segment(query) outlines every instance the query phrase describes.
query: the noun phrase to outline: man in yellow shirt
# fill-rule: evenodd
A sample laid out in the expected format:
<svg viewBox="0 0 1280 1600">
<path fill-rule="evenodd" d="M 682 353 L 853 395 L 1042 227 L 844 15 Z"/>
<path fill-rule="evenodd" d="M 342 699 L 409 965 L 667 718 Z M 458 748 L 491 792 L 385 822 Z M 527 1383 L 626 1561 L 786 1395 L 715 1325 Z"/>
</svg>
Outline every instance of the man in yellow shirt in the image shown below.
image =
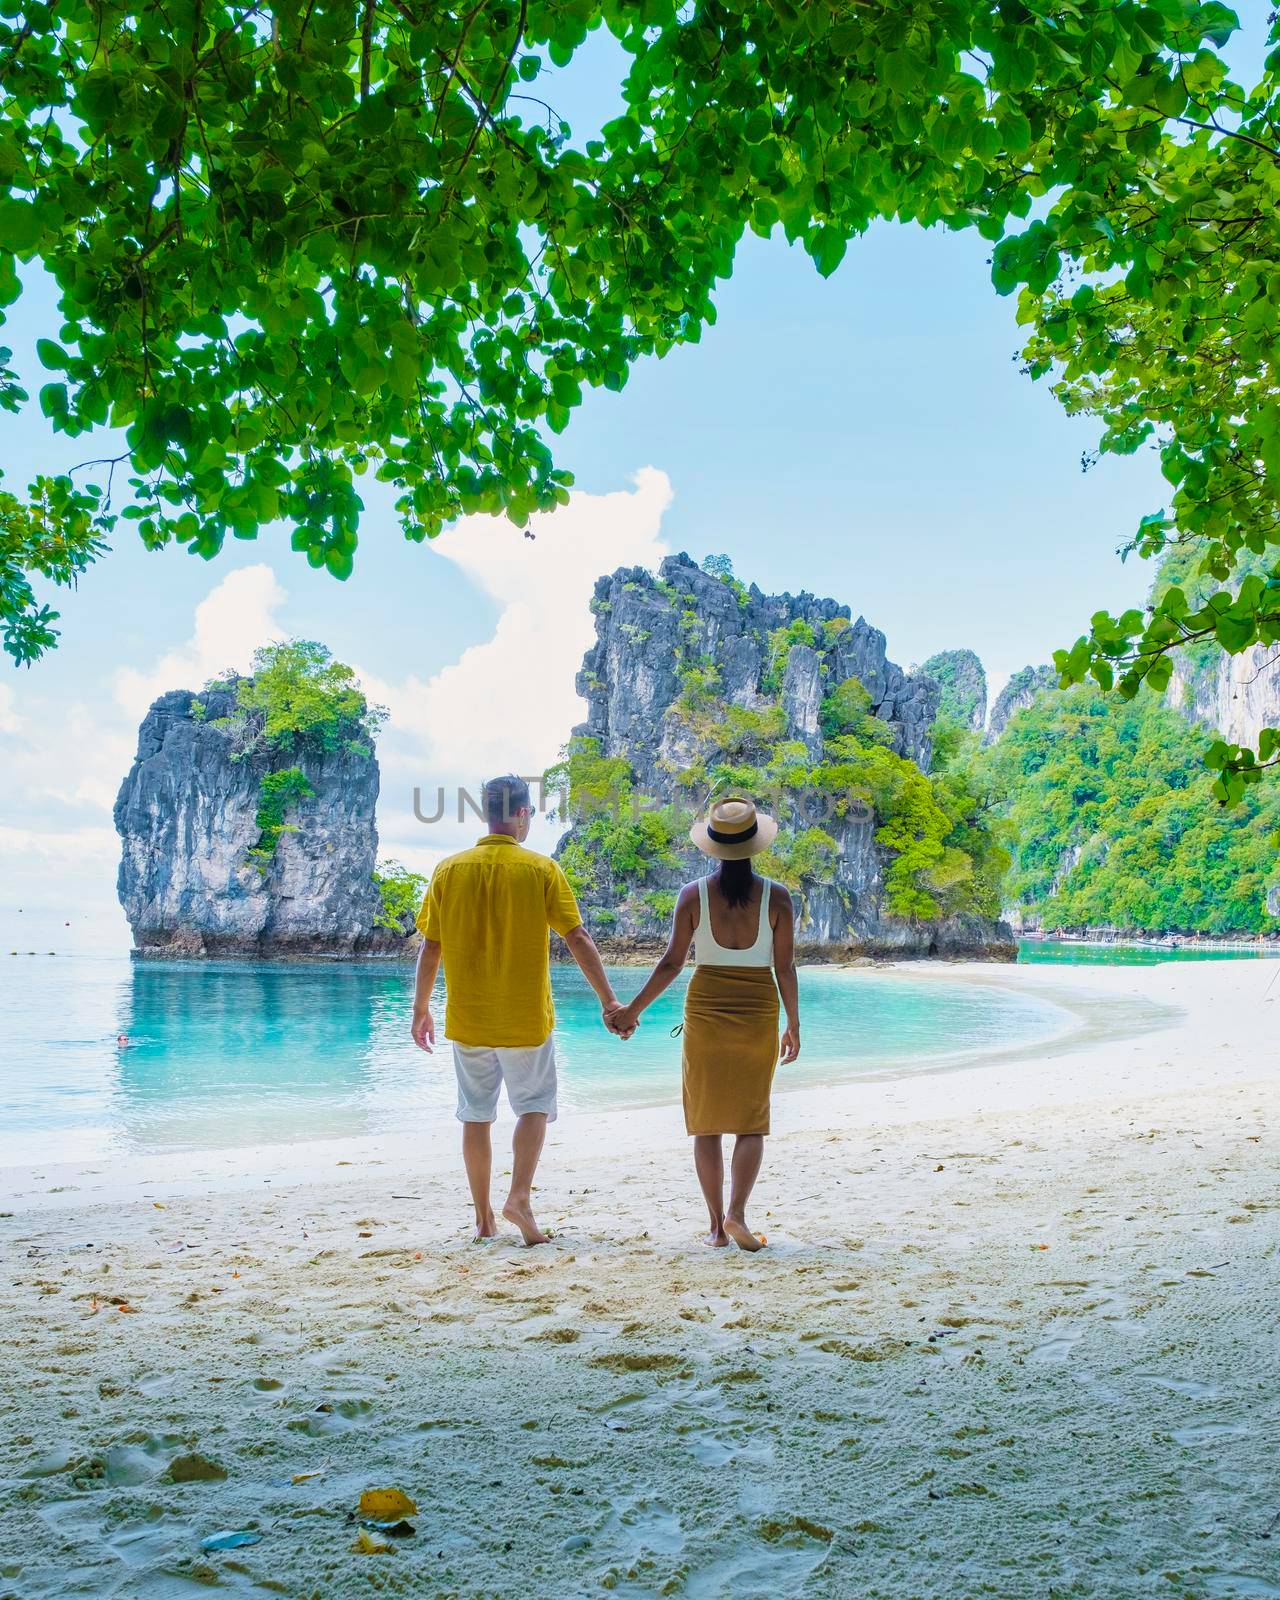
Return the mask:
<svg viewBox="0 0 1280 1600">
<path fill-rule="evenodd" d="M 424 939 L 418 960 L 412 1027 L 414 1042 L 430 1054 L 436 1038 L 430 1003 L 432 989 L 443 959 L 446 989 L 445 1034 L 452 1044 L 458 1087 L 457 1117 L 463 1124 L 463 1156 L 474 1205 L 478 1240 L 495 1237 L 498 1230 L 490 1198 L 492 1127 L 503 1082 L 516 1117 L 511 1187 L 502 1214 L 519 1228 L 527 1246 L 547 1242 L 531 1211 L 531 1186 L 549 1122 L 556 1118 L 556 1080 L 548 928 L 560 935 L 599 998 L 606 1022 L 620 1007 L 563 871 L 552 859 L 522 848 L 532 816 L 528 784 L 511 774 L 484 784 L 484 801 L 490 832 L 472 847 L 437 865 L 416 924 Z"/>
</svg>

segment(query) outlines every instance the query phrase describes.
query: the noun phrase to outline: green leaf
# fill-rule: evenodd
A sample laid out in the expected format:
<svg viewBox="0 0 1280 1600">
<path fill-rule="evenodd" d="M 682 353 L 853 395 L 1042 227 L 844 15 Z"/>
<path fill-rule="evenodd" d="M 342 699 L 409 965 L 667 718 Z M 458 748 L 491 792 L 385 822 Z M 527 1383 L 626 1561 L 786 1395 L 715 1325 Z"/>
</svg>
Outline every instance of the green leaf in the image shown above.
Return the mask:
<svg viewBox="0 0 1280 1600">
<path fill-rule="evenodd" d="M 6 250 L 22 256 L 32 251 L 40 240 L 44 230 L 36 207 L 30 203 L 0 196 L 0 242 Z"/>
<path fill-rule="evenodd" d="M 56 420 L 65 417 L 68 410 L 68 398 L 66 385 L 62 383 L 51 383 L 43 386 L 39 392 L 39 403 L 41 411 L 45 417 Z"/>
<path fill-rule="evenodd" d="M 822 226 L 813 231 L 806 240 L 805 248 L 817 267 L 819 274 L 824 278 L 830 277 L 843 260 L 847 247 L 847 240 L 838 230 L 830 226 Z"/>
</svg>

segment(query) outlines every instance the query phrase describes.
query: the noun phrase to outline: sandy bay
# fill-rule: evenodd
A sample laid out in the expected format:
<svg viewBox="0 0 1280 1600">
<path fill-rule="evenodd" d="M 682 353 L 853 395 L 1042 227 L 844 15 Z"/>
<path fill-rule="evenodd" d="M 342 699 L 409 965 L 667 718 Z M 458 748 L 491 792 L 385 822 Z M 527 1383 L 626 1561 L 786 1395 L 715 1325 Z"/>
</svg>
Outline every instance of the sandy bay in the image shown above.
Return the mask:
<svg viewBox="0 0 1280 1600">
<path fill-rule="evenodd" d="M 421 1150 L 393 1137 L 0 1172 L 5 1363 L 0 1597 L 250 1595 L 586 1596 L 1280 1595 L 1280 1520 L 1269 1464 L 1276 1435 L 1280 1246 L 1274 1137 L 1280 968 L 1246 960 L 1122 968 L 911 968 L 913 979 L 1023 988 L 1052 999 L 1076 1019 L 1061 1040 L 960 1068 L 781 1094 L 757 1201 L 771 1247 L 756 1258 L 698 1249 L 699 1209 L 675 1106 L 566 1120 L 555 1129 L 537 1198 L 557 1241 L 543 1250 L 470 1247 L 453 1142 Z M 348 1516 L 363 1488 L 395 1485 L 417 1501 L 416 1532 L 383 1554 L 356 1554 Z M 259 1532 L 261 1542 L 229 1553 L 201 1553 L 200 1539 L 224 1529 Z"/>
</svg>

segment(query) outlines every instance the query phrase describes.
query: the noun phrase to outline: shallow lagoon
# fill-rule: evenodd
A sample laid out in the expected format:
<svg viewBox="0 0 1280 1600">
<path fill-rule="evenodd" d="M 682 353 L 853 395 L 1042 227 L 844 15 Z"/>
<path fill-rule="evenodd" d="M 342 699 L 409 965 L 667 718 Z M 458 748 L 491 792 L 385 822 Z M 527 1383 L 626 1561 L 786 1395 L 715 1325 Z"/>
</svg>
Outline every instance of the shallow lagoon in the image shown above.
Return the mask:
<svg viewBox="0 0 1280 1600">
<path fill-rule="evenodd" d="M 0 1001 L 0 1165 L 373 1134 L 436 1129 L 453 1115 L 453 1076 L 447 1046 L 427 1057 L 407 1037 L 413 972 L 407 967 L 366 964 L 152 963 L 115 955 L 9 956 Z M 1038 998 L 907 973 L 808 967 L 801 971 L 804 1053 L 779 1080 L 788 1087 L 842 1081 L 867 1073 L 905 1073 L 1056 1037 L 1072 1024 L 1067 1012 Z M 563 1112 L 650 1105 L 678 1100 L 680 1044 L 669 1032 L 680 1020 L 684 979 L 649 1010 L 636 1037 L 624 1044 L 603 1031 L 595 998 L 575 967 L 554 971 Z M 641 968 L 614 969 L 614 985 L 624 998 L 643 981 Z"/>
</svg>

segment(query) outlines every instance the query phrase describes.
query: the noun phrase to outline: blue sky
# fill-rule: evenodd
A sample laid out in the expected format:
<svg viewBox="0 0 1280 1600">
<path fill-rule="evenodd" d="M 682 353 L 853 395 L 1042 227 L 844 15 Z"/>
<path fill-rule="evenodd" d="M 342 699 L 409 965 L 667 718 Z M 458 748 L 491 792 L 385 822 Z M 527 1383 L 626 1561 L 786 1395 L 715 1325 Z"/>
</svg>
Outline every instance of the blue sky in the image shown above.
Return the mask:
<svg viewBox="0 0 1280 1600">
<path fill-rule="evenodd" d="M 553 760 L 576 715 L 570 670 L 591 632 L 584 604 L 593 577 L 624 560 L 656 560 L 664 549 L 729 553 L 740 576 L 765 588 L 832 594 L 886 632 L 892 657 L 907 665 L 945 647 L 975 648 L 994 681 L 1074 640 L 1095 609 L 1139 603 L 1151 576 L 1141 561 L 1121 565 L 1115 550 L 1165 497 L 1153 453 L 1080 471 L 1096 428 L 1066 419 L 1047 387 L 1019 374 L 1014 306 L 990 288 L 987 244 L 975 236 L 882 225 L 852 244 L 839 272 L 824 283 L 801 251 L 750 238 L 717 296 L 719 320 L 700 343 L 636 368 L 623 394 L 592 393 L 556 447 L 580 491 L 572 514 L 531 542 L 503 523 L 456 530 L 434 547 L 408 546 L 396 527 L 389 496 L 371 484 L 354 578 L 344 585 L 307 567 L 280 527 L 208 564 L 177 549 L 148 555 L 122 524 L 116 548 L 63 603 L 63 643 L 29 671 L 0 664 L 0 903 L 53 903 L 71 892 L 100 907 L 113 904 L 115 854 L 108 803 L 131 757 L 138 717 L 150 694 L 233 664 L 270 632 L 319 638 L 358 667 L 393 713 L 385 744 L 382 834 L 391 851 L 424 866 L 471 831 L 424 833 L 411 819 L 411 789 L 480 774 L 510 733 L 518 762 Z M 97 441 L 58 439 L 33 409 L 0 425 L 0 464 L 9 487 L 101 452 Z M 611 113 L 615 92 L 612 48 L 595 41 L 559 86 L 559 104 L 583 127 Z M 42 381 L 33 341 L 58 334 L 53 297 L 37 278 L 0 332 L 33 394 Z"/>
</svg>

